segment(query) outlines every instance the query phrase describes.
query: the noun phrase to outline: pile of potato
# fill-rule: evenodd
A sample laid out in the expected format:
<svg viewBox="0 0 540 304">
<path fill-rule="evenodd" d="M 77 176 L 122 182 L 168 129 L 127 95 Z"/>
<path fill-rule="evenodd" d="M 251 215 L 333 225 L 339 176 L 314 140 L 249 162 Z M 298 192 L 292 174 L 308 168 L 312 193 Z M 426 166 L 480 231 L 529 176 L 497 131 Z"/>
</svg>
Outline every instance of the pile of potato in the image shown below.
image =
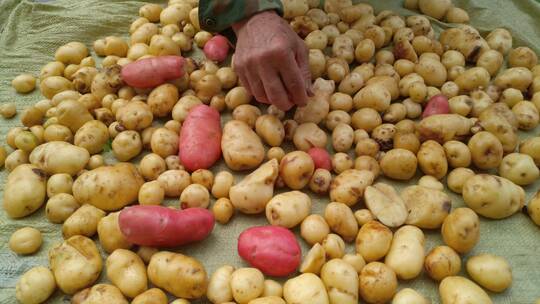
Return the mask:
<svg viewBox="0 0 540 304">
<path fill-rule="evenodd" d="M 9 148 L 0 148 L 0 162 L 10 173 L 4 189 L 3 209 L 11 219 L 26 217 L 45 205 L 47 220 L 61 225 L 65 241 L 49 251 L 49 267 L 39 266 L 26 271 L 16 285 L 16 299 L 23 304 L 45 302 L 57 288 L 71 296 L 74 303 L 168 303 L 166 292 L 175 297 L 174 304 L 205 297 L 212 303 L 268 304 L 335 303 L 431 303 L 421 293 L 408 288 L 398 291 L 399 280 L 413 280 L 424 271 L 439 284 L 441 303 L 493 303 L 484 289 L 500 293 L 512 285 L 512 272 L 505 258 L 487 254 L 469 257 L 464 264 L 470 279 L 458 275 L 462 268 L 462 257 L 480 241 L 480 216 L 496 220 L 514 215 L 525 206 L 525 187 L 540 177 L 540 136 L 520 141 L 517 130 L 530 131 L 539 125 L 540 97 L 540 67 L 536 53 L 526 46 L 513 48 L 511 32 L 496 28 L 484 37 L 468 23 L 469 15 L 448 0 L 405 0 L 405 7 L 426 14 L 403 17 L 391 11 L 375 12 L 369 4 L 352 4 L 350 0 L 327 0 L 321 9 L 318 0 L 284 0 L 284 16 L 308 47 L 314 94 L 308 105 L 286 114 L 272 105 L 263 111 L 239 81 L 233 69 L 208 60 L 199 62 L 186 57 L 183 76 L 146 89 L 129 87 L 122 78 L 122 67 L 136 61 L 160 56 L 189 54 L 194 44 L 201 49 L 213 36 L 199 27 L 197 0 L 170 0 L 167 7 L 146 3 L 129 29 L 129 40 L 111 36 L 94 41 L 93 52 L 103 58 L 99 68 L 86 45 L 74 41 L 60 47 L 39 74 L 39 88 L 44 98 L 19 115 L 23 126 L 10 129 L 6 140 Z M 223 266 L 209 275 L 200 261 L 182 254 L 130 243 L 119 227 L 119 211 L 132 204 L 161 205 L 165 198 L 177 198 L 179 208 L 210 208 L 219 224 L 228 224 L 236 210 L 247 215 L 264 213 L 270 224 L 288 229 L 299 227 L 301 239 L 311 246 L 297 269 L 302 274 L 291 277 L 283 284 L 265 278 L 263 271 L 274 265 L 255 268 Z M 185 122 L 190 111 L 203 103 L 222 113 L 231 112 L 232 119 L 226 122 L 217 147 L 230 171 L 252 171 L 238 182 L 229 171 L 188 170 L 188 163 L 211 152 L 204 149 L 179 158 L 179 136 L 185 124 L 221 132 L 221 126 L 204 126 L 204 121 Z M 36 253 L 43 243 L 40 231 L 27 227 L 14 232 L 8 246 L 20 255 Z M 23 73 L 11 83 L 17 92 L 28 93 L 36 87 L 36 77 Z M 313 214 L 308 190 L 330 198 L 323 215 Z M 440 229 L 445 244 L 426 250 L 424 229 Z M 526 206 L 533 223 L 540 225 L 540 191 Z M 401 191 L 377 179 L 381 176 L 406 183 L 421 172 L 418 184 L 409 184 Z M 455 23 L 437 38 L 429 17 Z M 455 209 L 442 181 L 451 191 L 461 194 L 467 207 Z M 14 103 L 0 106 L 0 114 L 7 119 L 17 114 Z M 119 163 L 107 164 L 102 154 L 110 149 Z M 110 284 L 95 284 L 105 266 Z M 108 257 L 104 261 L 93 238 L 96 234 Z M 355 244 L 355 253 L 344 254 L 347 243 Z M 267 258 L 279 259 L 282 255 L 268 250 Z M 129 163 L 144 153 L 138 164 Z"/>
</svg>

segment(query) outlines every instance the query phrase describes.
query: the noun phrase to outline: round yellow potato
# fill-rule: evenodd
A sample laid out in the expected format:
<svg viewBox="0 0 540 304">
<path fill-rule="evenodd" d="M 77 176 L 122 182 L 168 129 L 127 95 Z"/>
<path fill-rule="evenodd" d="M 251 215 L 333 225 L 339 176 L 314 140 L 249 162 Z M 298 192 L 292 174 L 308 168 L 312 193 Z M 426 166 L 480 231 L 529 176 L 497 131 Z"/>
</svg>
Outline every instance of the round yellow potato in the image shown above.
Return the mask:
<svg viewBox="0 0 540 304">
<path fill-rule="evenodd" d="M 15 77 L 12 81 L 12 87 L 19 93 L 28 93 L 34 90 L 36 85 L 36 79 L 33 75 L 29 74 L 22 74 Z"/>
<path fill-rule="evenodd" d="M 207 208 L 210 203 L 210 197 L 208 189 L 202 185 L 198 184 L 191 184 L 186 187 L 182 192 L 180 198 L 180 207 L 183 209 L 196 207 L 203 208 Z"/>
<path fill-rule="evenodd" d="M 266 206 L 266 218 L 270 224 L 287 228 L 293 228 L 302 222 L 311 212 L 311 198 L 305 193 L 298 191 L 292 191 L 279 194 L 270 199 Z"/>
<path fill-rule="evenodd" d="M 230 284 L 232 275 L 235 269 L 229 265 L 224 265 L 215 270 L 215 272 L 211 275 L 206 294 L 207 298 L 213 303 L 221 303 L 230 302 L 233 300 L 233 296 L 232 289 Z"/>
<path fill-rule="evenodd" d="M 123 294 L 129 298 L 133 298 L 147 290 L 147 281 L 146 268 L 140 257 L 132 251 L 124 249 L 116 249 L 106 258 L 107 277 L 114 285 L 118 287 Z"/>
<path fill-rule="evenodd" d="M 509 263 L 505 258 L 489 254 L 481 254 L 470 257 L 467 261 L 466 266 L 467 271 L 471 278 L 483 287 L 494 292 L 501 292 L 510 287 L 512 283 L 512 271 Z"/>
<path fill-rule="evenodd" d="M 24 255 L 34 253 L 40 249 L 42 243 L 42 239 L 41 232 L 35 228 L 29 227 L 26 227 L 19 229 L 12 234 L 9 240 L 9 246 L 12 251 L 18 254 Z"/>
<path fill-rule="evenodd" d="M 414 153 L 408 150 L 397 148 L 389 151 L 384 155 L 380 161 L 381 170 L 385 176 L 393 179 L 404 180 L 408 180 L 412 178 L 416 173 L 417 165 L 418 161 Z"/>
<path fill-rule="evenodd" d="M 97 227 L 100 220 L 105 216 L 105 212 L 91 205 L 84 204 L 69 216 L 65 221 L 62 227 L 62 233 L 65 239 L 69 238 L 75 235 L 83 235 L 88 237 L 92 237 L 97 231 Z"/>
<path fill-rule="evenodd" d="M 80 291 L 75 294 L 72 298 L 71 303 L 74 304 L 99 303 L 110 303 L 127 304 L 128 302 L 124 297 L 121 292 L 118 288 L 112 285 L 108 284 L 97 284 L 93 286 Z"/>
<path fill-rule="evenodd" d="M 320 277 L 328 291 L 328 296 L 331 303 L 355 304 L 358 303 L 358 280 L 359 278 L 357 273 L 353 266 L 340 259 L 334 259 L 327 262 L 322 268 Z"/>
<path fill-rule="evenodd" d="M 329 304 L 329 298 L 323 281 L 317 276 L 311 273 L 305 273 L 288 280 L 283 287 L 283 297 L 287 303 L 299 303 L 322 304 Z"/>
<path fill-rule="evenodd" d="M 377 261 L 386 255 L 390 249 L 392 241 L 393 235 L 391 230 L 377 221 L 371 221 L 361 226 L 356 239 L 356 252 L 362 255 L 365 261 L 368 262 Z"/>
<path fill-rule="evenodd" d="M 536 181 L 540 175 L 540 170 L 536 166 L 532 157 L 526 154 L 516 153 L 512 153 L 505 156 L 502 161 L 499 167 L 499 172 L 498 170 L 500 176 L 508 179 L 514 183 L 518 185 L 527 185 L 532 183 Z"/>
<path fill-rule="evenodd" d="M 323 217 L 317 214 L 311 214 L 304 219 L 301 224 L 300 233 L 302 237 L 308 244 L 313 245 L 316 243 L 322 243 L 323 239 L 331 232 L 329 226 Z"/>
<path fill-rule="evenodd" d="M 322 242 L 322 246 L 325 252 L 328 259 L 338 258 L 342 258 L 344 256 L 345 252 L 345 243 L 341 237 L 339 235 L 330 233 L 324 238 Z"/>
<path fill-rule="evenodd" d="M 38 266 L 30 269 L 23 274 L 19 279 L 16 285 L 16 298 L 20 304 L 25 304 L 44 303 L 52 295 L 56 288 L 56 283 L 52 272 L 47 268 L 42 266 Z"/>
<path fill-rule="evenodd" d="M 461 194 L 462 192 L 463 186 L 467 180 L 475 175 L 474 171 L 468 168 L 456 168 L 449 173 L 447 177 L 447 185 L 449 189 L 456 193 L 457 193 Z"/>
<path fill-rule="evenodd" d="M 100 243 L 105 252 L 110 253 L 118 249 L 128 249 L 132 247 L 132 244 L 128 242 L 120 230 L 118 222 L 119 212 L 111 213 L 104 217 L 98 222 L 97 231 L 99 238 Z"/>
<path fill-rule="evenodd" d="M 432 302 L 423 296 L 423 295 L 416 291 L 410 288 L 405 288 L 397 292 L 392 300 L 392 304 L 429 304 Z"/>
<path fill-rule="evenodd" d="M 478 243 L 480 236 L 480 226 L 479 219 L 475 212 L 468 208 L 457 208 L 452 211 L 445 219 L 441 228 L 441 232 L 444 242 L 453 249 L 459 253 L 467 253 Z"/>
<path fill-rule="evenodd" d="M 47 202 L 45 211 L 48 220 L 53 223 L 62 223 L 70 217 L 80 206 L 80 205 L 71 194 L 65 193 L 58 193 L 57 195 L 51 196 Z"/>
<path fill-rule="evenodd" d="M 407 280 L 415 278 L 421 273 L 423 267 L 425 254 L 424 249 L 425 236 L 421 230 L 414 226 L 407 225 L 398 229 L 394 234 L 390 248 L 385 258 L 384 263 L 392 269 L 400 279 Z"/>
<path fill-rule="evenodd" d="M 477 304 L 489 304 L 493 303 L 487 293 L 480 287 L 470 280 L 459 276 L 450 276 L 442 280 L 439 286 L 439 291 L 442 302 L 442 304 L 463 303 L 471 302 Z"/>
<path fill-rule="evenodd" d="M 459 273 L 461 269 L 461 259 L 459 255 L 450 247 L 446 246 L 437 246 L 430 251 L 426 257 L 424 263 L 425 269 L 428 275 L 433 279 L 439 281 L 449 276 L 453 276 Z"/>
<path fill-rule="evenodd" d="M 279 170 L 280 172 L 280 176 L 288 187 L 294 190 L 299 190 L 305 187 L 309 182 L 314 171 L 314 166 L 313 159 L 306 152 L 300 151 L 296 151 L 288 153 L 284 156 L 280 162 Z"/>
<path fill-rule="evenodd" d="M 387 302 L 394 297 L 395 292 L 396 293 L 398 284 L 396 275 L 391 268 L 380 262 L 371 262 L 364 267 L 361 272 L 359 278 L 359 288 L 361 297 L 367 302 L 372 303 L 383 303 Z"/>
<path fill-rule="evenodd" d="M 34 165 L 24 164 L 20 164 L 7 176 L 7 181 L 4 187 L 3 200 L 3 207 L 8 216 L 14 218 L 20 218 L 28 215 L 39 209 L 44 202 L 46 194 L 46 173 Z M 32 191 L 27 190 L 32 189 Z"/>
<path fill-rule="evenodd" d="M 331 230 L 341 236 L 345 241 L 349 242 L 353 241 L 356 237 L 358 232 L 358 225 L 356 220 L 351 209 L 346 205 L 342 203 L 332 202 L 326 206 L 324 214 L 324 218 L 328 224 Z"/>
<path fill-rule="evenodd" d="M 232 296 L 236 302 L 242 304 L 247 303 L 254 299 L 258 298 L 263 292 L 264 286 L 264 276 L 261 271 L 255 268 L 239 268 L 233 272 L 230 276 L 230 287 L 232 291 Z"/>
</svg>

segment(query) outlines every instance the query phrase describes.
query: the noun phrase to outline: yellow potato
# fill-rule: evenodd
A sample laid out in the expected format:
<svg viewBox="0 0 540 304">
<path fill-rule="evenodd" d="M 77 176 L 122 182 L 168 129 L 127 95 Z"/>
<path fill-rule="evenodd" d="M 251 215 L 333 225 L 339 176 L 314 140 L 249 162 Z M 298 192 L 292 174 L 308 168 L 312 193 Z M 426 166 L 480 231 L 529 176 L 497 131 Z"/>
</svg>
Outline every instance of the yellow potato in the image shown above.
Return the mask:
<svg viewBox="0 0 540 304">
<path fill-rule="evenodd" d="M 49 174 L 55 174 L 66 173 L 70 175 L 74 175 L 84 169 L 90 157 L 89 152 L 85 149 L 65 142 L 57 141 L 53 141 L 41 145 L 32 151 L 29 157 L 30 162 Z"/>
<path fill-rule="evenodd" d="M 489 254 L 481 254 L 470 257 L 467 261 L 466 266 L 467 271 L 471 278 L 483 287 L 493 292 L 502 292 L 511 286 L 512 282 L 512 273 L 511 266 L 505 258 Z"/>
<path fill-rule="evenodd" d="M 21 164 L 14 169 L 7 177 L 7 181 L 4 187 L 3 200 L 3 207 L 8 216 L 12 218 L 20 218 L 29 215 L 41 207 L 44 202 L 46 194 L 46 173 L 34 165 L 25 164 Z M 32 188 L 32 192 L 28 190 Z"/>
<path fill-rule="evenodd" d="M 97 232 L 97 227 L 100 220 L 105 216 L 105 212 L 91 205 L 84 204 L 68 217 L 63 224 L 62 229 L 62 233 L 65 239 L 67 239 L 75 235 L 81 235 L 91 237 Z"/>
<path fill-rule="evenodd" d="M 279 167 L 280 175 L 286 185 L 290 188 L 295 190 L 299 190 L 304 188 L 308 184 L 315 169 L 313 160 L 310 155 L 305 152 L 301 151 L 295 151 L 287 154 L 281 159 Z"/>
<path fill-rule="evenodd" d="M 132 247 L 132 244 L 128 242 L 120 230 L 118 222 L 119 212 L 114 212 L 100 219 L 97 227 L 97 231 L 99 238 L 100 243 L 102 247 L 107 253 L 111 253 L 118 249 L 128 249 Z"/>
<path fill-rule="evenodd" d="M 234 300 L 238 303 L 242 304 L 247 303 L 254 299 L 258 297 L 263 293 L 264 285 L 264 276 L 261 271 L 255 268 L 239 268 L 232 273 L 230 279 L 230 286 Z"/>
<path fill-rule="evenodd" d="M 384 263 L 392 269 L 400 279 L 407 280 L 416 278 L 421 272 L 423 267 L 425 254 L 424 246 L 425 238 L 422 230 L 414 226 L 407 225 L 398 229 L 394 234 L 390 248 L 385 258 Z"/>
<path fill-rule="evenodd" d="M 300 266 L 299 271 L 302 273 L 313 273 L 318 275 L 320 273 L 321 269 L 326 262 L 326 253 L 324 248 L 319 243 L 315 243 L 311 249 L 308 252 L 303 259 L 302 263 Z"/>
<path fill-rule="evenodd" d="M 439 291 L 442 302 L 442 304 L 455 304 L 462 303 L 489 304 L 493 303 L 487 293 L 480 287 L 473 282 L 465 278 L 457 276 L 451 276 L 442 280 L 439 286 Z"/>
<path fill-rule="evenodd" d="M 227 265 L 225 265 L 220 267 L 211 275 L 206 294 L 207 298 L 213 303 L 220 303 L 229 302 L 233 300 L 233 296 L 231 286 L 230 287 L 231 276 L 234 271 L 234 267 Z"/>
<path fill-rule="evenodd" d="M 374 176 L 372 172 L 364 170 L 349 169 L 343 172 L 332 180 L 330 187 L 330 197 L 331 201 L 339 202 L 351 206 L 355 204 L 363 197 L 365 188 L 372 184 L 374 179 Z"/>
<path fill-rule="evenodd" d="M 15 289 L 17 301 L 22 304 L 44 303 L 52 295 L 56 288 L 56 283 L 52 272 L 47 268 L 42 266 L 38 266 L 30 269 L 21 276 L 17 282 Z"/>
<path fill-rule="evenodd" d="M 382 183 L 378 183 L 372 186 L 368 186 L 365 191 L 365 204 L 373 216 L 386 226 L 393 227 L 398 227 L 405 223 L 407 216 L 407 209 L 404 202 L 397 193 L 392 186 Z"/>
<path fill-rule="evenodd" d="M 157 288 L 151 288 L 134 298 L 131 304 L 167 304 L 168 300 L 167 295 L 161 289 Z"/>
<path fill-rule="evenodd" d="M 116 249 L 106 258 L 107 277 L 114 285 L 118 287 L 123 294 L 129 298 L 133 298 L 147 290 L 147 281 L 146 268 L 140 257 L 132 251 L 124 249 Z"/>
<path fill-rule="evenodd" d="M 423 295 L 416 291 L 410 288 L 405 288 L 397 292 L 392 300 L 392 304 L 430 304 L 431 302 L 430 300 L 426 299 Z"/>
<path fill-rule="evenodd" d="M 277 160 L 273 159 L 264 164 L 247 176 L 239 183 L 231 187 L 229 191 L 230 200 L 234 207 L 244 213 L 250 214 L 254 214 L 262 212 L 268 202 L 273 196 L 274 184 L 278 176 L 278 167 Z"/>
<path fill-rule="evenodd" d="M 359 288 L 361 297 L 368 303 L 384 303 L 392 299 L 397 290 L 398 281 L 397 280 L 396 275 L 391 268 L 380 262 L 371 262 L 364 267 L 361 272 L 359 278 Z"/>
<path fill-rule="evenodd" d="M 14 253 L 25 255 L 34 253 L 39 250 L 42 244 L 42 239 L 41 232 L 35 228 L 29 227 L 26 227 L 19 229 L 12 234 L 9 240 L 9 247 Z"/>
<path fill-rule="evenodd" d="M 361 254 L 365 261 L 368 262 L 376 261 L 384 257 L 388 252 L 390 248 L 393 236 L 392 231 L 382 224 L 373 220 L 361 226 L 356 239 L 356 251 Z"/>
<path fill-rule="evenodd" d="M 334 232 L 341 236 L 345 241 L 349 242 L 353 241 L 356 237 L 358 232 L 358 225 L 356 220 L 351 209 L 346 205 L 342 203 L 332 202 L 326 206 L 324 214 L 324 218 L 328 224 L 329 228 Z"/>
<path fill-rule="evenodd" d="M 405 223 L 425 229 L 432 229 L 439 228 L 451 210 L 452 202 L 449 196 L 443 191 L 420 186 L 410 186 L 401 191 L 401 197 L 405 203 L 408 212 L 408 216 Z"/>
<path fill-rule="evenodd" d="M 271 225 L 280 226 L 287 228 L 293 228 L 302 222 L 311 212 L 311 198 L 305 193 L 298 191 L 292 191 L 275 195 L 266 205 L 266 218 Z"/>
<path fill-rule="evenodd" d="M 123 304 L 127 304 L 128 302 L 124 297 L 118 288 L 112 285 L 108 284 L 97 284 L 89 288 L 80 291 L 73 296 L 71 303 L 74 304 L 114 303 Z"/>
<path fill-rule="evenodd" d="M 478 243 L 480 236 L 480 226 L 479 219 L 475 212 L 468 208 L 457 208 L 448 215 L 444 221 L 441 230 L 441 232 L 444 242 L 453 249 L 459 253 L 467 253 Z"/>
<path fill-rule="evenodd" d="M 322 304 L 329 304 L 329 298 L 324 284 L 318 276 L 310 273 L 306 273 L 288 280 L 283 287 L 283 292 L 284 298 L 287 303 L 299 303 Z"/>
<path fill-rule="evenodd" d="M 264 160 L 264 148 L 260 139 L 254 131 L 244 122 L 232 120 L 226 123 L 223 129 L 222 143 L 223 157 L 228 167 L 233 170 L 247 170 L 257 167 Z"/>
</svg>

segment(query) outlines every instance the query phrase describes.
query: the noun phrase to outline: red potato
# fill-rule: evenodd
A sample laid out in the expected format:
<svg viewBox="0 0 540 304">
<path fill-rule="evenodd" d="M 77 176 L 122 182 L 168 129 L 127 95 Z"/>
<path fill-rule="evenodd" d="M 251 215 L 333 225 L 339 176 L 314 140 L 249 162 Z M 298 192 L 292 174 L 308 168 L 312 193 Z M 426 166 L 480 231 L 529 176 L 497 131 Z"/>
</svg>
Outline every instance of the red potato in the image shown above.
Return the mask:
<svg viewBox="0 0 540 304">
<path fill-rule="evenodd" d="M 205 54 L 206 58 L 211 59 L 209 60 L 220 62 L 224 61 L 227 57 L 229 50 L 230 44 L 227 38 L 221 35 L 216 35 L 209 40 L 204 46 L 203 50 Z"/>
<path fill-rule="evenodd" d="M 184 58 L 180 56 L 160 56 L 158 57 L 143 59 L 130 63 L 124 66 L 121 71 L 122 80 L 130 86 L 137 88 L 150 88 L 159 86 L 169 80 L 180 78 L 184 73 L 183 67 L 185 62 Z"/>
<path fill-rule="evenodd" d="M 313 160 L 316 169 L 320 168 L 325 169 L 331 171 L 332 169 L 332 163 L 331 158 L 327 150 L 324 149 L 319 147 L 314 147 L 309 149 L 307 153 L 310 155 Z"/>
<path fill-rule="evenodd" d="M 200 169 L 205 169 L 209 168 L 221 158 L 221 141 L 222 133 L 219 112 L 214 108 L 204 105 L 199 105 L 192 109 L 189 113 L 181 129 L 179 143 L 179 157 L 183 166 L 189 171 L 194 171 Z"/>
<path fill-rule="evenodd" d="M 212 232 L 215 220 L 213 214 L 209 210 L 201 208 L 191 208 L 183 210 L 172 209 L 167 207 L 151 205 L 141 205 L 124 208 L 120 213 L 119 218 L 119 226 L 122 233 L 128 242 L 142 246 L 159 247 L 173 247 L 203 240 Z"/>
<path fill-rule="evenodd" d="M 250 228 L 241 233 L 238 240 L 238 249 L 239 255 L 251 265 L 260 270 L 266 275 L 275 276 L 286 276 L 295 272 L 301 261 L 301 249 L 293 233 L 289 230 L 285 228 L 277 226 L 260 226 Z"/>
<path fill-rule="evenodd" d="M 429 100 L 425 109 L 424 110 L 422 117 L 423 118 L 430 117 L 428 116 L 439 114 L 448 114 L 450 113 L 450 109 L 448 99 L 446 96 L 440 94 L 434 96 Z"/>
</svg>

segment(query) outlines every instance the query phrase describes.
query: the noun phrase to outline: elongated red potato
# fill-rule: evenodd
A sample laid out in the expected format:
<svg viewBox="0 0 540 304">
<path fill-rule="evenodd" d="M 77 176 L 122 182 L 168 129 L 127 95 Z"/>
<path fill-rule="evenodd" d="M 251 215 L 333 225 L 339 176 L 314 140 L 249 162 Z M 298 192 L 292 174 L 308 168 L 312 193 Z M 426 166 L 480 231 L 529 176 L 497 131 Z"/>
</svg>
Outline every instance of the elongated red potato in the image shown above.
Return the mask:
<svg viewBox="0 0 540 304">
<path fill-rule="evenodd" d="M 227 38 L 221 35 L 216 35 L 209 40 L 204 46 L 203 50 L 205 54 L 206 58 L 210 59 L 210 60 L 219 62 L 224 61 L 227 57 L 229 50 L 229 42 Z"/>
<path fill-rule="evenodd" d="M 123 81 L 130 86 L 137 88 L 150 88 L 159 86 L 169 80 L 180 78 L 184 73 L 183 67 L 185 62 L 184 58 L 180 56 L 174 56 L 162 56 L 138 60 L 124 66 L 121 71 L 121 76 Z"/>
<path fill-rule="evenodd" d="M 325 169 L 331 171 L 332 169 L 332 163 L 331 158 L 327 150 L 318 147 L 314 147 L 312 148 L 311 148 L 307 151 L 313 160 L 316 169 L 320 168 Z"/>
<path fill-rule="evenodd" d="M 446 96 L 442 95 L 435 95 L 429 100 L 425 109 L 423 113 L 422 118 L 424 118 L 428 117 L 432 115 L 441 114 L 448 114 L 450 113 L 450 109 L 448 99 Z"/>
<path fill-rule="evenodd" d="M 301 249 L 293 233 L 289 230 L 285 228 L 277 226 L 261 226 L 250 228 L 241 233 L 238 240 L 238 251 L 240 256 L 250 264 L 263 272 L 264 274 L 272 276 L 286 276 L 294 273 L 297 269 L 301 261 Z"/>
<path fill-rule="evenodd" d="M 192 109 L 189 113 L 181 128 L 179 144 L 179 155 L 182 165 L 189 171 L 194 171 L 200 169 L 205 169 L 209 168 L 221 158 L 221 141 L 222 133 L 219 112 L 213 108 L 205 105 L 199 105 Z"/>
<path fill-rule="evenodd" d="M 160 206 L 150 205 L 140 205 L 123 209 L 120 213 L 119 218 L 119 223 L 120 229 L 127 241 L 141 246 L 162 247 L 173 247 L 203 240 L 212 232 L 215 220 L 213 214 L 209 210 L 201 208 L 191 208 L 183 210 L 178 210 Z"/>
</svg>

